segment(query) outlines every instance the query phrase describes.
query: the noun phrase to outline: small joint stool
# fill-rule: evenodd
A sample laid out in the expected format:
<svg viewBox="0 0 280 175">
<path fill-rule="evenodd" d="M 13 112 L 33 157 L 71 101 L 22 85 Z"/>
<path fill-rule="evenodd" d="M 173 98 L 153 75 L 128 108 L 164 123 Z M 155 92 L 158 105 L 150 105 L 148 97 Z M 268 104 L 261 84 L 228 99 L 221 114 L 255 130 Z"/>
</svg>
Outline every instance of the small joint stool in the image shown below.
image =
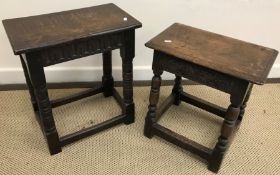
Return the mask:
<svg viewBox="0 0 280 175">
<path fill-rule="evenodd" d="M 132 63 L 135 52 L 135 29 L 141 27 L 141 23 L 125 12 L 114 4 L 103 5 L 56 13 L 42 15 L 22 18 L 4 20 L 3 23 L 15 55 L 20 55 L 21 61 L 34 110 L 38 114 L 36 117 L 46 138 L 51 155 L 61 152 L 61 147 L 65 145 L 99 132 L 121 123 L 129 124 L 134 122 L 133 81 L 133 67 Z M 99 53 L 103 53 L 103 70 L 102 85 L 100 86 L 72 96 L 51 101 L 49 99 L 44 71 L 44 67 Z M 56 128 L 52 112 L 52 108 L 56 107 L 87 97 L 103 92 L 104 97 L 113 96 L 122 109 L 122 114 L 99 124 L 65 136 L 59 137 Z M 123 99 L 117 92 L 114 87 L 114 82 L 112 74 L 112 50 L 119 49 L 122 60 L 123 76 Z"/>
<path fill-rule="evenodd" d="M 145 121 L 144 136 L 151 138 L 156 135 L 205 159 L 208 161 L 208 169 L 214 172 L 218 172 L 225 153 L 230 144 L 231 139 L 234 131 L 242 120 L 245 110 L 246 104 L 249 98 L 253 84 L 264 84 L 270 70 L 277 56 L 278 52 L 275 50 L 237 40 L 184 25 L 176 23 L 145 44 L 148 47 L 154 49 L 153 63 L 152 67 L 154 74 L 151 85 L 149 110 Z M 224 121 L 221 129 L 221 133 L 216 145 L 213 149 L 208 148 L 178 134 L 165 127 L 161 126 L 157 122 L 162 115 L 172 104 L 179 105 L 182 101 L 222 117 Z M 230 106 L 226 109 L 186 93 L 182 91 L 181 76 L 224 92 L 230 94 Z M 176 74 L 175 83 L 171 95 L 157 108 L 158 101 L 161 82 L 161 74 L 165 71 Z"/>
</svg>

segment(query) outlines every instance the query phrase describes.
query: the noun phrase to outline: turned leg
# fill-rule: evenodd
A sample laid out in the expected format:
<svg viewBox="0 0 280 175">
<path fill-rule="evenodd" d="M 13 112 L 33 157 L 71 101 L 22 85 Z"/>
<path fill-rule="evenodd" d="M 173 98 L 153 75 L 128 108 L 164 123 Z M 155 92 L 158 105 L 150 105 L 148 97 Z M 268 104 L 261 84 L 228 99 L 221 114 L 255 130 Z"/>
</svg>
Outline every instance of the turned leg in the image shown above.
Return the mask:
<svg viewBox="0 0 280 175">
<path fill-rule="evenodd" d="M 23 57 L 22 56 L 21 54 L 20 57 L 20 58 L 24 73 L 25 79 L 26 79 L 26 83 L 28 88 L 31 100 L 31 101 L 33 108 L 34 111 L 38 111 L 38 108 L 34 93 L 34 89 L 31 82 L 27 67 Z"/>
<path fill-rule="evenodd" d="M 174 81 L 175 81 L 175 83 L 173 87 L 172 92 L 175 96 L 174 104 L 178 106 L 178 104 L 179 106 L 181 101 L 180 99 L 180 95 L 182 92 L 183 91 L 182 82 L 181 83 L 182 79 L 181 76 L 177 76 L 176 74 L 176 77 Z"/>
<path fill-rule="evenodd" d="M 227 145 L 229 141 L 229 137 L 230 137 L 234 129 L 236 120 L 237 120 L 239 112 L 240 112 L 240 107 L 234 104 L 231 104 L 228 108 L 224 122 L 222 126 L 221 134 L 216 145 L 214 149 L 210 160 L 209 163 L 208 169 L 214 172 L 218 172 L 219 169 L 226 150 L 228 145 Z"/>
<path fill-rule="evenodd" d="M 250 97 L 252 91 L 253 85 L 250 85 L 250 87 L 247 93 L 243 103 L 240 108 L 240 113 L 238 117 L 238 123 L 242 123 L 241 122 L 245 113 L 245 109 L 247 105 L 247 103 Z"/>
<path fill-rule="evenodd" d="M 103 53 L 103 75 L 102 79 L 103 93 L 105 97 L 112 96 L 113 94 L 114 85 L 114 81 L 112 75 L 112 51 L 107 51 Z"/>
<path fill-rule="evenodd" d="M 127 31 L 125 35 L 126 36 L 126 40 L 125 45 L 121 48 L 120 53 L 122 58 L 123 84 L 123 95 L 125 107 L 123 113 L 126 114 L 126 119 L 123 123 L 128 124 L 134 123 L 135 119 L 135 106 L 133 100 L 133 59 L 135 55 L 135 48 L 134 44 L 135 40 L 135 32 L 133 31 Z"/>
<path fill-rule="evenodd" d="M 30 71 L 30 77 L 34 88 L 34 92 L 38 106 L 40 118 L 41 121 L 40 121 L 43 132 L 47 140 L 48 145 L 49 149 L 51 155 L 61 152 L 61 148 L 57 131 L 56 129 L 54 120 L 52 112 L 51 103 L 50 103 L 47 89 L 46 85 L 46 81 L 43 67 L 41 66 L 39 62 L 37 62 L 37 59 L 32 57 L 31 59 L 27 58 L 29 71 Z"/>
<path fill-rule="evenodd" d="M 154 76 L 152 80 L 150 94 L 149 101 L 150 103 L 148 109 L 149 109 L 147 115 L 145 119 L 144 134 L 146 137 L 151 138 L 152 138 L 153 135 L 152 126 L 156 121 L 155 122 L 156 117 L 156 113 L 157 105 L 159 97 L 160 88 L 161 84 L 161 77 L 162 71 L 154 71 Z"/>
<path fill-rule="evenodd" d="M 231 103 L 228 108 L 225 116 L 221 131 L 221 134 L 209 160 L 208 159 L 209 162 L 208 169 L 214 172 L 218 172 L 219 169 L 226 151 L 229 145 L 229 140 L 233 133 L 234 129 L 235 129 L 237 120 L 240 113 L 240 108 L 243 103 L 244 100 L 249 86 L 245 86 L 245 87 L 238 89 L 232 94 L 231 93 L 230 99 Z"/>
</svg>

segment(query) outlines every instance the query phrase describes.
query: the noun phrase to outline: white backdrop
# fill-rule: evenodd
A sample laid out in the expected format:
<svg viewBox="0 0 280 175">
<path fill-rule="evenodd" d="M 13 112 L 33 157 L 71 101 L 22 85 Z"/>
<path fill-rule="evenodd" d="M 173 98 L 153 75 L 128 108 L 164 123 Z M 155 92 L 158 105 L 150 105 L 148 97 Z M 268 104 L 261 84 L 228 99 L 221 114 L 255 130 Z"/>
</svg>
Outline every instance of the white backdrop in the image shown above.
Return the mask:
<svg viewBox="0 0 280 175">
<path fill-rule="evenodd" d="M 280 50 L 280 0 L 109 0 L 43 0 L 0 0 L 0 20 L 4 19 L 27 16 L 66 10 L 97 5 L 112 2 L 119 6 L 143 23 L 143 27 L 136 30 L 136 56 L 134 60 L 134 80 L 150 80 L 152 76 L 151 66 L 152 60 L 152 51 L 144 46 L 147 41 L 173 23 L 178 22 L 236 38 Z M 70 62 L 60 64 L 46 68 L 47 82 L 88 81 L 93 81 L 100 80 L 102 71 L 100 55 L 96 55 Z M 0 84 L 21 83 L 25 82 L 21 67 L 19 58 L 14 56 L 3 27 L 4 26 L 0 25 Z M 121 61 L 119 55 L 119 51 L 114 51 L 113 56 L 113 69 L 115 80 L 121 80 Z M 269 76 L 272 77 L 280 77 L 280 60 L 278 57 Z M 169 74 L 165 73 L 162 79 L 170 79 L 174 77 Z"/>
</svg>

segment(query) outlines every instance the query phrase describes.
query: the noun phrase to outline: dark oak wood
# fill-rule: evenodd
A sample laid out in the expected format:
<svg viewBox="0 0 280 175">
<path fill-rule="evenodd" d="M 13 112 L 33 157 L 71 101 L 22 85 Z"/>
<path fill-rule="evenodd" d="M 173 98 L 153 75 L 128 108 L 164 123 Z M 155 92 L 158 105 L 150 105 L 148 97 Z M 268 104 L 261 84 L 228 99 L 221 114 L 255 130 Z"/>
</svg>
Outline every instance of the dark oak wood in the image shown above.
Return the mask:
<svg viewBox="0 0 280 175">
<path fill-rule="evenodd" d="M 29 71 L 29 75 L 34 89 L 34 93 L 37 103 L 39 111 L 40 116 L 39 120 L 45 136 L 46 137 L 49 149 L 51 155 L 54 154 L 61 152 L 61 147 L 59 141 L 59 137 L 56 128 L 52 112 L 51 101 L 50 103 L 46 85 L 46 81 L 43 66 L 37 66 L 41 64 L 36 59 L 31 61 L 32 57 L 31 59 L 26 59 L 27 65 Z"/>
<path fill-rule="evenodd" d="M 34 51 L 41 56 L 37 58 L 41 60 L 41 62 L 44 66 L 48 66 L 68 61 L 88 56 L 95 54 L 106 52 L 124 47 L 125 39 L 127 36 L 124 31 L 120 31 L 113 33 L 109 33 L 89 38 L 86 38 L 82 40 L 73 41 L 73 42 L 61 45 L 51 47 L 47 47 L 40 50 Z"/>
<path fill-rule="evenodd" d="M 194 96 L 186 93 L 184 92 L 182 92 L 180 97 L 182 101 L 183 101 L 197 107 L 205 110 L 223 118 L 224 118 L 226 113 L 226 109 L 224 108 L 209 102 Z"/>
<path fill-rule="evenodd" d="M 247 103 L 250 97 L 253 86 L 253 84 L 250 84 L 250 86 L 245 98 L 243 103 L 241 107 L 240 108 L 240 112 L 238 118 L 239 121 L 241 122 L 245 113 L 245 109 L 247 105 Z"/>
<path fill-rule="evenodd" d="M 146 44 L 147 47 L 169 54 L 180 59 L 218 71 L 226 74 L 258 84 L 264 84 L 268 74 L 273 64 L 278 53 L 276 50 L 242 41 L 228 37 L 206 31 L 192 27 L 177 23 L 175 23 Z"/>
<path fill-rule="evenodd" d="M 183 77 L 186 77 L 191 80 L 211 87 L 222 91 L 227 93 L 231 93 L 234 92 L 235 88 L 232 84 L 236 85 L 237 87 L 240 83 L 240 86 L 243 82 L 247 82 L 244 80 L 242 80 L 226 74 L 215 71 L 205 67 L 188 62 L 167 54 L 158 51 L 154 51 L 154 57 L 161 59 L 157 62 L 154 58 L 153 65 L 152 64 L 153 69 L 159 69 L 174 73 L 175 75 Z"/>
<path fill-rule="evenodd" d="M 49 14 L 21 18 L 4 20 L 3 23 L 13 49 L 14 53 L 20 56 L 26 80 L 36 117 L 47 140 L 51 155 L 61 152 L 61 147 L 65 145 L 81 139 L 109 128 L 121 123 L 129 124 L 134 122 L 134 112 L 132 74 L 133 74 L 132 63 L 135 52 L 134 44 L 135 40 L 135 29 L 141 27 L 141 23 L 112 3 L 98 6 Z M 101 86 L 96 87 L 74 95 L 67 97 L 50 101 L 48 94 L 46 81 L 44 71 L 44 67 L 76 59 L 86 56 L 92 55 L 97 53 L 102 53 L 103 59 L 103 74 Z M 114 118 L 99 124 L 59 138 L 56 128 L 52 112 L 53 108 L 103 92 L 105 97 L 113 96 L 122 109 L 122 114 Z M 112 74 L 112 50 L 120 49 L 123 65 L 123 99 L 114 88 L 114 80 Z"/>
<path fill-rule="evenodd" d="M 209 159 L 211 155 L 212 151 L 212 150 L 206 147 L 191 140 L 185 137 L 174 132 L 169 129 L 157 124 L 155 124 L 153 128 L 156 135 L 170 142 L 175 144 L 180 147 L 184 149 L 186 149 L 193 153 L 194 153 L 205 159 Z"/>
<path fill-rule="evenodd" d="M 97 87 L 92 89 L 86 90 L 85 91 L 75 94 L 74 94 L 70 96 L 58 99 L 52 100 L 51 103 L 52 108 L 58 107 L 75 101 L 92 96 L 102 92 L 104 92 L 104 91 L 103 87 Z"/>
<path fill-rule="evenodd" d="M 34 89 L 31 81 L 29 75 L 27 66 L 24 60 L 23 56 L 20 55 L 20 58 L 23 69 L 24 75 L 26 80 L 26 84 L 28 88 L 31 100 L 31 101 L 33 108 L 34 111 L 38 111 L 38 107 L 35 96 L 34 91 Z"/>
<path fill-rule="evenodd" d="M 125 118 L 125 115 L 120 115 L 113 118 L 98 124 L 90 127 L 68 135 L 62 136 L 60 139 L 61 145 L 64 146 L 66 145 L 74 142 L 89 136 L 105 130 L 112 127 L 117 125 L 123 123 Z"/>
<path fill-rule="evenodd" d="M 103 53 L 103 72 L 102 83 L 104 90 L 104 95 L 105 97 L 112 96 L 113 94 L 114 84 L 114 80 L 112 76 L 112 51 L 108 51 Z"/>
<path fill-rule="evenodd" d="M 156 135 L 207 160 L 208 164 L 208 169 L 214 172 L 218 172 L 224 157 L 236 130 L 238 129 L 244 115 L 246 106 L 251 92 L 253 84 L 263 84 L 266 80 L 268 74 L 278 52 L 274 50 L 216 34 L 180 24 L 173 24 L 173 25 L 147 43 L 146 46 L 154 49 L 153 66 L 152 66 L 154 74 L 150 94 L 150 103 L 148 112 L 145 120 L 144 133 L 146 137 L 151 138 Z M 207 148 L 176 133 L 158 124 L 157 121 L 165 111 L 169 108 L 171 104 L 178 105 L 182 101 L 217 115 L 224 119 L 219 138 L 213 150 Z M 181 85 L 181 77 L 183 77 L 230 94 L 230 104 L 227 110 L 214 104 L 184 92 Z M 175 82 L 171 94 L 168 98 L 161 106 L 157 107 L 161 79 L 160 76 L 164 70 L 176 75 Z"/>
<path fill-rule="evenodd" d="M 126 115 L 126 119 L 124 123 L 127 124 L 133 123 L 135 120 L 135 109 L 134 111 L 135 106 L 133 100 L 133 66 L 132 62 L 135 55 L 135 30 L 131 30 L 129 31 L 125 31 L 124 34 L 128 37 L 126 38 L 125 38 L 123 46 L 120 50 L 120 54 L 122 59 L 122 64 L 123 84 L 123 98 L 125 106 L 125 108 L 124 112 Z"/>
<path fill-rule="evenodd" d="M 152 80 L 151 88 L 150 93 L 149 101 L 150 103 L 148 108 L 149 108 L 147 115 L 145 119 L 145 122 L 144 135 L 149 138 L 152 138 L 153 134 L 153 129 L 152 125 L 156 122 L 157 112 L 156 114 L 158 100 L 159 100 L 160 87 L 161 83 L 161 74 L 164 72 L 160 71 L 155 71 L 154 69 L 154 74 L 155 74 Z"/>
<path fill-rule="evenodd" d="M 178 106 L 180 104 L 181 100 L 180 95 L 183 91 L 182 83 L 182 79 L 181 77 L 176 75 L 176 77 L 174 81 L 175 81 L 175 83 L 173 87 L 172 92 L 175 96 L 175 99 L 174 104 Z"/>
<path fill-rule="evenodd" d="M 219 169 L 226 151 L 229 146 L 230 137 L 231 137 L 234 131 L 238 117 L 240 112 L 240 108 L 244 100 L 246 94 L 249 87 L 249 83 L 248 82 L 247 88 L 243 88 L 237 89 L 236 93 L 240 93 L 238 95 L 234 94 L 231 94 L 230 99 L 231 104 L 230 105 L 226 113 L 224 122 L 223 123 L 221 130 L 221 135 L 220 135 L 217 143 L 214 149 L 211 157 L 209 161 L 208 169 L 214 172 L 218 172 Z"/>
<path fill-rule="evenodd" d="M 3 20 L 3 24 L 15 54 L 20 54 L 48 47 L 52 47 L 55 45 L 66 45 L 69 43 L 73 43 L 73 41 L 87 39 L 101 35 L 114 33 L 119 31 L 130 30 L 141 27 L 142 24 L 137 20 L 121 9 L 114 4 L 111 3 L 102 5 L 54 13 L 27 17 Z"/>
</svg>

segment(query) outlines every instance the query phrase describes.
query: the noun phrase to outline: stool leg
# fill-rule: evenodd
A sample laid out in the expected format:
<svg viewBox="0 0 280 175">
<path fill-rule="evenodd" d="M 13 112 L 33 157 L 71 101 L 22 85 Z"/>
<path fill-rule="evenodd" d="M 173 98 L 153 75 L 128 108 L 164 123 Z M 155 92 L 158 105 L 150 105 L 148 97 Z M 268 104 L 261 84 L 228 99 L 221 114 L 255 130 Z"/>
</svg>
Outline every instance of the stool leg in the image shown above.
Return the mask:
<svg viewBox="0 0 280 175">
<path fill-rule="evenodd" d="M 33 108 L 33 109 L 35 112 L 38 111 L 38 107 L 35 97 L 34 93 L 34 89 L 31 82 L 27 67 L 25 62 L 21 54 L 20 57 L 20 58 L 24 73 L 25 79 L 26 79 L 26 83 L 28 88 L 31 100 L 31 101 Z"/>
<path fill-rule="evenodd" d="M 214 172 L 218 172 L 219 169 L 221 164 L 226 150 L 228 146 L 230 136 L 231 136 L 235 128 L 236 122 L 240 112 L 240 107 L 242 104 L 244 97 L 242 98 L 235 98 L 232 94 L 231 96 L 231 105 L 229 106 L 227 111 L 225 117 L 222 127 L 221 132 L 221 134 L 215 147 L 212 153 L 211 157 L 209 161 L 208 169 Z"/>
<path fill-rule="evenodd" d="M 245 109 L 247 105 L 247 103 L 250 97 L 252 91 L 253 85 L 250 85 L 250 87 L 247 93 L 243 103 L 241 107 L 240 108 L 240 113 L 238 117 L 238 121 L 237 124 L 241 123 L 242 120 L 245 113 Z"/>
<path fill-rule="evenodd" d="M 33 85 L 34 89 L 35 96 L 38 104 L 40 119 L 42 129 L 45 136 L 46 137 L 49 149 L 51 155 L 61 152 L 61 148 L 57 131 L 56 129 L 54 120 L 52 112 L 51 104 L 49 100 L 48 93 L 46 85 L 46 81 L 43 67 L 38 63 L 36 59 L 31 58 L 29 63 L 28 61 L 28 66 L 30 73 L 31 81 Z"/>
<path fill-rule="evenodd" d="M 226 150 L 229 138 L 233 131 L 235 124 L 236 121 L 238 117 L 238 115 L 240 111 L 240 107 L 237 106 L 233 104 L 231 104 L 228 109 L 226 115 L 225 121 L 224 121 L 221 132 L 221 136 L 219 137 L 218 142 L 215 147 L 212 154 L 212 157 L 209 163 L 208 169 L 214 172 L 218 172 L 219 169 Z"/>
<path fill-rule="evenodd" d="M 103 74 L 102 81 L 103 89 L 104 89 L 103 93 L 105 97 L 112 96 L 113 94 L 114 85 L 114 81 L 112 75 L 112 51 L 107 51 L 103 53 Z"/>
<path fill-rule="evenodd" d="M 175 83 L 173 87 L 172 92 L 175 96 L 175 98 L 174 105 L 178 105 L 176 106 L 180 105 L 181 102 L 180 97 L 181 94 L 183 90 L 182 83 L 181 84 L 182 79 L 181 76 L 177 76 L 176 74 L 176 77 L 174 81 L 175 81 Z"/>
<path fill-rule="evenodd" d="M 124 47 L 121 48 L 120 52 L 122 59 L 123 82 L 123 96 L 124 100 L 125 108 L 123 112 L 124 113 L 126 114 L 126 119 L 123 123 L 128 124 L 134 123 L 135 119 L 135 106 L 133 100 L 133 59 L 135 55 L 135 31 L 127 31 L 125 34 L 126 39 Z"/>
<path fill-rule="evenodd" d="M 132 78 L 133 80 L 132 64 L 132 60 L 123 60 L 122 69 L 123 67 L 123 94 L 125 106 L 125 110 L 124 112 L 127 116 L 127 121 L 126 119 L 125 124 L 129 124 L 134 122 L 134 114 L 135 116 L 133 97 L 133 83 Z"/>
<path fill-rule="evenodd" d="M 162 71 L 160 72 L 155 72 L 154 70 L 154 76 L 152 79 L 150 94 L 149 101 L 150 103 L 148 109 L 149 109 L 147 115 L 145 119 L 144 134 L 146 137 L 151 138 L 153 137 L 152 125 L 157 121 L 155 121 L 156 117 L 156 110 L 159 97 L 161 82 L 161 77 Z"/>
</svg>

